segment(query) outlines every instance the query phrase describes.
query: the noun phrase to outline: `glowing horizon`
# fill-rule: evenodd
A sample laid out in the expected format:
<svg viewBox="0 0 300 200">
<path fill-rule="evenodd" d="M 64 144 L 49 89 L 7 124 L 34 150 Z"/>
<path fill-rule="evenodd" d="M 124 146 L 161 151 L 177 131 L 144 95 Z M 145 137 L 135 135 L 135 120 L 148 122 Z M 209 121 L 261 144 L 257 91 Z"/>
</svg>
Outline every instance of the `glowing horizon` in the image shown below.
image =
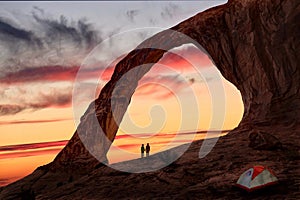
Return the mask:
<svg viewBox="0 0 300 200">
<path fill-rule="evenodd" d="M 138 34 L 130 40 L 109 44 L 117 50 L 111 53 L 117 54 L 119 50 L 131 45 L 135 45 L 149 37 L 141 27 L 154 27 L 164 29 L 171 27 L 201 11 L 226 2 L 225 0 L 216 2 L 84 2 L 58 2 L 54 4 L 50 2 L 0 2 L 0 36 L 5 39 L 0 40 L 1 57 L 0 61 L 0 185 L 11 182 L 32 172 L 37 166 L 49 163 L 72 136 L 76 129 L 76 120 L 78 116 L 74 116 L 74 109 L 80 109 L 80 118 L 87 107 L 74 108 L 72 104 L 72 94 L 77 74 L 88 55 L 104 40 L 115 34 L 132 30 L 139 30 Z M 208 85 L 217 86 L 215 77 L 220 75 L 207 55 L 191 45 L 184 45 L 170 51 L 144 76 L 134 94 L 119 129 L 115 140 L 109 153 L 110 160 L 114 162 L 122 158 L 131 159 L 113 150 L 117 146 L 138 156 L 139 152 L 138 147 L 141 142 L 150 142 L 153 146 L 153 153 L 203 137 L 202 133 L 193 138 L 191 134 L 180 134 L 176 138 L 173 133 L 183 133 L 201 130 L 230 129 L 235 128 L 241 119 L 243 111 L 243 105 L 239 91 L 230 83 L 222 77 L 220 81 L 225 93 L 224 102 L 217 102 L 225 106 L 226 110 L 223 126 L 212 124 L 214 117 L 211 110 L 213 106 Z M 91 66 L 83 71 L 83 80 L 85 84 L 97 85 L 96 97 L 104 84 L 108 82 L 113 72 L 115 64 L 126 54 L 115 55 L 115 61 L 108 66 L 98 60 L 92 60 Z M 195 125 L 195 120 L 187 114 L 194 110 L 199 110 L 199 119 Z M 183 112 L 187 115 L 185 126 L 181 126 Z M 193 66 L 183 58 L 187 58 L 197 64 Z M 189 106 L 196 99 L 197 105 Z M 103 58 L 108 55 L 96 55 Z M 189 108 L 185 111 L 181 111 L 185 107 Z M 135 12 L 131 12 L 134 7 Z"/>
</svg>

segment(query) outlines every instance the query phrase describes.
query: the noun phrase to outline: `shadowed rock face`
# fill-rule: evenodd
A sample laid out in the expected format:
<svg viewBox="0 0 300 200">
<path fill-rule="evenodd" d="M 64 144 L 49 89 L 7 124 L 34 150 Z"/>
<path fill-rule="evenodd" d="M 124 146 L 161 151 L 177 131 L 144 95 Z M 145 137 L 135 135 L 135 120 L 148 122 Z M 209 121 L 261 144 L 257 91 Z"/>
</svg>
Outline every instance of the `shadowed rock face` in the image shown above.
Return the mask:
<svg viewBox="0 0 300 200">
<path fill-rule="evenodd" d="M 280 174 L 280 179 L 286 181 L 286 187 L 300 195 L 297 188 L 299 172 L 297 164 L 299 157 L 299 140 L 300 90 L 299 45 L 300 2 L 296 0 L 242 0 L 233 0 L 225 5 L 213 8 L 201 13 L 179 24 L 171 29 L 186 35 L 192 39 L 182 37 L 169 30 L 159 33 L 143 42 L 139 47 L 154 46 L 158 49 L 147 48 L 134 50 L 118 63 L 111 79 L 102 90 L 98 98 L 91 104 L 82 118 L 79 127 L 67 145 L 49 165 L 40 168 L 31 175 L 18 182 L 3 189 L 0 193 L 0 197 L 15 197 L 21 186 L 28 186 L 39 192 L 41 200 L 44 193 L 48 192 L 49 197 L 64 199 L 62 193 L 67 196 L 71 190 L 74 197 L 79 199 L 78 187 L 85 191 L 87 196 L 96 197 L 116 197 L 127 193 L 137 197 L 142 197 L 147 189 L 141 184 L 139 192 L 135 192 L 136 184 L 148 180 L 158 196 L 170 192 L 178 192 L 190 185 L 181 195 L 189 194 L 198 195 L 203 194 L 202 198 L 207 197 L 205 191 L 219 182 L 223 184 L 223 192 L 212 190 L 211 195 L 230 195 L 231 186 L 245 167 L 249 167 L 259 162 L 275 168 Z M 151 174 L 125 174 L 100 165 L 98 161 L 86 150 L 80 138 L 92 146 L 92 154 L 97 153 L 102 160 L 106 161 L 106 153 L 115 137 L 120 122 L 129 104 L 139 79 L 150 70 L 151 65 L 134 71 L 134 76 L 120 84 L 116 84 L 124 74 L 135 67 L 142 64 L 158 62 L 166 50 L 195 41 L 200 44 L 209 54 L 222 75 L 240 90 L 244 105 L 244 114 L 242 120 L 236 129 L 220 140 L 211 153 L 202 160 L 197 157 L 201 142 L 194 142 L 191 150 L 187 151 L 182 157 L 171 166 Z M 260 131 L 278 137 L 283 146 L 290 146 L 287 150 L 278 153 L 271 151 L 263 153 L 248 149 L 248 136 L 249 130 Z M 161 190 L 165 183 L 160 181 L 154 182 L 159 178 L 172 176 L 172 172 L 165 170 L 172 169 L 178 177 L 173 177 L 168 183 L 173 183 L 167 191 Z M 61 190 L 57 190 L 58 185 L 52 185 L 60 180 L 68 180 L 71 173 L 78 182 L 65 185 Z M 284 187 L 277 199 L 282 199 L 286 195 Z M 115 193 L 110 189 L 111 185 L 118 185 L 118 189 Z M 115 109 L 114 118 L 111 109 L 113 105 L 118 105 Z M 234 198 L 244 199 L 236 192 Z M 192 172 L 191 179 L 184 179 L 188 174 Z M 77 173 L 88 174 L 84 177 Z M 228 149 L 229 153 L 224 153 L 224 149 Z M 225 196 L 213 196 L 220 199 Z M 125 193 L 120 193 L 122 186 Z M 57 191 L 56 196 L 50 191 Z M 203 193 L 198 191 L 202 187 Z M 90 182 L 94 187 L 89 187 Z M 102 129 L 97 126 L 98 122 Z M 116 95 L 112 97 L 113 91 Z"/>
<path fill-rule="evenodd" d="M 282 149 L 282 145 L 280 141 L 274 136 L 270 134 L 263 132 L 254 130 L 250 130 L 249 135 L 249 139 L 250 141 L 248 146 L 254 149 L 259 150 L 271 150 Z"/>
<path fill-rule="evenodd" d="M 225 5 L 210 9 L 191 18 L 170 29 L 188 35 L 192 40 L 168 30 L 162 32 L 145 41 L 117 64 L 112 78 L 102 90 L 98 98 L 90 106 L 81 120 L 80 129 L 83 136 L 89 135 L 90 138 L 97 138 L 90 146 L 95 146 L 95 152 L 105 160 L 107 151 L 117 132 L 119 123 L 125 112 L 139 80 L 150 70 L 151 66 L 135 70 L 135 76 L 131 76 L 129 80 L 117 85 L 116 84 L 125 73 L 139 65 L 158 62 L 167 50 L 184 44 L 197 42 L 202 45 L 209 54 L 222 75 L 240 90 L 244 105 L 244 114 L 238 129 L 246 131 L 250 129 L 265 129 L 276 137 L 276 131 L 268 128 L 275 124 L 281 124 L 283 128 L 293 129 L 299 123 L 300 109 L 300 92 L 299 85 L 300 79 L 299 56 L 299 38 L 300 34 L 299 27 L 300 16 L 299 11 L 299 1 L 286 1 L 273 0 L 259 1 L 251 0 L 243 1 L 233 0 Z M 93 167 L 97 162 L 85 149 L 76 132 L 69 143 L 56 158 L 53 164 L 54 168 L 58 166 L 79 164 L 86 160 Z M 111 109 L 112 102 L 118 105 L 113 116 Z M 103 131 L 98 131 L 96 116 Z M 157 49 L 143 48 L 148 46 L 157 47 Z M 108 140 L 102 138 L 103 133 L 107 136 Z M 115 90 L 114 100 L 110 98 Z"/>
</svg>

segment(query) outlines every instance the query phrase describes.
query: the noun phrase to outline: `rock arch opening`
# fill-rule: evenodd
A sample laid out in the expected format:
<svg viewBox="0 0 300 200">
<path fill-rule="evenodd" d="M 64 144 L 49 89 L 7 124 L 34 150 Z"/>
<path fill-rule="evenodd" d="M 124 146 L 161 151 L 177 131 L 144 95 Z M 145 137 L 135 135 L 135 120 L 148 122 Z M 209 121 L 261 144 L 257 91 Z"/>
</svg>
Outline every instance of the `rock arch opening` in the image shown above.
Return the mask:
<svg viewBox="0 0 300 200">
<path fill-rule="evenodd" d="M 221 75 L 208 56 L 202 51 L 192 44 L 183 44 L 164 53 L 161 59 L 140 79 L 126 111 L 120 124 L 116 136 L 119 140 L 115 140 L 108 152 L 108 156 L 110 163 L 112 163 L 139 157 L 139 146 L 143 143 L 149 143 L 153 145 L 153 154 L 197 139 L 205 139 L 205 130 L 230 130 L 236 127 L 239 123 L 242 117 L 243 111 L 243 105 L 240 93 L 234 86 Z M 224 121 L 222 127 L 211 123 L 213 118 L 219 116 L 214 116 L 212 108 L 216 103 L 225 106 L 225 114 L 224 119 L 220 118 L 216 120 Z M 212 101 L 211 90 L 218 90 L 222 90 L 215 101 Z M 131 76 L 135 76 L 137 69 L 129 71 L 126 78 L 130 79 Z M 182 120 L 183 116 L 181 112 L 187 112 L 184 116 L 190 118 L 186 121 Z M 188 108 L 180 104 L 188 104 Z M 218 93 L 218 91 L 213 91 L 213 93 Z M 219 112 L 224 112 L 221 108 Z M 220 117 L 223 114 L 218 113 Z"/>
</svg>

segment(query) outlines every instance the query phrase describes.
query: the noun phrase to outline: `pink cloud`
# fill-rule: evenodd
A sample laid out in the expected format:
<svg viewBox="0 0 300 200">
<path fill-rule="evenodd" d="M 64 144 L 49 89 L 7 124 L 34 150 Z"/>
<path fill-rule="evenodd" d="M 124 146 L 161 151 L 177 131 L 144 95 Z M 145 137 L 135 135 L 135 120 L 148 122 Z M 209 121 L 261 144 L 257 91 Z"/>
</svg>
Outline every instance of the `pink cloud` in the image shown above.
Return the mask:
<svg viewBox="0 0 300 200">
<path fill-rule="evenodd" d="M 0 83 L 11 84 L 22 83 L 26 82 L 49 81 L 73 81 L 79 69 L 78 65 L 73 67 L 55 66 L 40 66 L 42 67 L 26 68 L 25 68 L 19 71 L 13 73 L 9 73 L 4 76 L 4 77 L 0 78 Z"/>
<path fill-rule="evenodd" d="M 196 69 L 194 68 L 200 68 L 213 66 L 213 64 L 209 57 L 204 53 L 197 48 L 193 46 L 187 46 L 186 48 L 182 48 L 182 49 L 171 52 L 166 53 L 162 59 L 158 62 L 158 64 L 162 64 L 167 66 L 173 69 L 177 70 L 181 72 L 186 72 L 191 71 Z M 158 67 L 154 69 L 159 71 L 159 67 Z M 194 67 L 193 64 L 197 64 Z"/>
</svg>

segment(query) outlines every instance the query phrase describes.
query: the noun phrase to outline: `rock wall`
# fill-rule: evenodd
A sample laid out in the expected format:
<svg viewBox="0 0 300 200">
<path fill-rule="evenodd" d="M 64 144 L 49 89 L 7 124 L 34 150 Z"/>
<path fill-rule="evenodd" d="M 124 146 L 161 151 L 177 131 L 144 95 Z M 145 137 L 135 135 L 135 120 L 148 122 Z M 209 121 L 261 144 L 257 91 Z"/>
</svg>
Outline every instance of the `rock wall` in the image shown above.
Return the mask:
<svg viewBox="0 0 300 200">
<path fill-rule="evenodd" d="M 237 129 L 246 131 L 250 129 L 264 129 L 275 136 L 277 130 L 272 129 L 273 125 L 292 130 L 298 127 L 300 112 L 300 88 L 299 45 L 300 32 L 299 28 L 300 14 L 300 1 L 294 0 L 242 0 L 233 0 L 224 5 L 213 8 L 198 14 L 170 29 L 185 34 L 202 45 L 209 54 L 222 75 L 240 90 L 245 108 L 243 118 Z M 125 73 L 137 66 L 148 63 L 157 63 L 167 50 L 184 44 L 193 42 L 167 29 L 146 40 L 135 50 L 131 51 L 128 55 L 117 64 L 111 79 L 102 90 L 98 98 L 90 106 L 82 118 L 79 128 L 84 138 L 95 138 L 90 144 L 95 147 L 92 154 L 99 154 L 102 160 L 106 160 L 106 153 L 118 130 L 118 122 L 122 119 L 140 78 L 150 70 L 151 66 L 134 71 L 136 75 L 121 84 L 115 85 Z M 65 166 L 72 166 L 79 169 L 94 167 L 98 161 L 90 155 L 84 147 L 76 131 L 73 137 L 51 165 L 52 170 Z M 113 117 L 112 112 L 112 98 L 113 91 L 117 92 L 113 100 L 118 105 Z M 148 48 L 138 49 L 147 46 L 155 46 L 164 50 Z M 103 132 L 94 125 L 99 122 Z M 104 133 L 109 140 L 103 139 Z"/>
</svg>

